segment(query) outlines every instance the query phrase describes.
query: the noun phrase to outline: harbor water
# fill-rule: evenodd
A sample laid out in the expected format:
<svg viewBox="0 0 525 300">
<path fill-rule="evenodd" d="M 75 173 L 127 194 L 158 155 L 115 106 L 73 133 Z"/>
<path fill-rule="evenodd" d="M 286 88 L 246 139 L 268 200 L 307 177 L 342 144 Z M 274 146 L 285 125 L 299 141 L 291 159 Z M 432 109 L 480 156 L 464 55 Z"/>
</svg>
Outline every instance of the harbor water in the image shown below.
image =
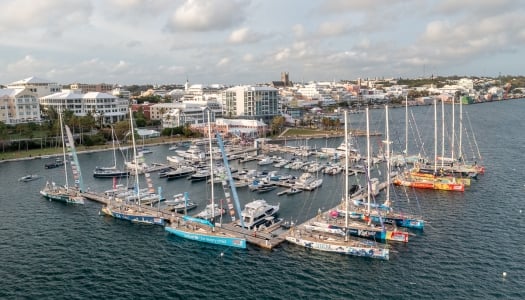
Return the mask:
<svg viewBox="0 0 525 300">
<path fill-rule="evenodd" d="M 0 299 L 336 299 L 525 299 L 525 201 L 525 174 L 522 166 L 525 150 L 525 103 L 522 99 L 463 106 L 464 116 L 464 146 L 467 156 L 479 150 L 486 172 L 462 193 L 430 190 L 407 191 L 410 202 L 401 204 L 421 214 L 427 222 L 424 232 L 414 232 L 408 244 L 391 244 L 390 260 L 384 261 L 319 252 L 284 243 L 270 252 L 250 245 L 246 251 L 190 241 L 170 235 L 160 226 L 135 224 L 100 215 L 101 204 L 89 201 L 81 206 L 46 201 L 38 192 L 48 180 L 64 184 L 64 168 L 44 169 L 45 159 L 38 159 L 0 163 Z M 338 203 L 342 195 L 342 175 L 331 176 L 319 174 L 324 180 L 322 187 L 314 191 L 287 196 L 277 196 L 278 189 L 261 195 L 244 188 L 238 190 L 241 206 L 254 199 L 263 198 L 273 204 L 280 203 L 279 216 L 290 221 L 301 222 Z M 169 199 L 172 195 L 188 191 L 191 200 L 200 204 L 195 213 L 202 209 L 210 198 L 209 184 L 182 179 L 168 181 L 152 173 L 154 187 L 161 186 L 163 195 Z M 96 191 L 111 189 L 112 179 L 94 179 L 91 173 L 95 166 L 112 166 L 113 155 L 109 152 L 78 154 L 86 188 Z M 434 123 L 432 106 L 411 108 L 428 156 L 433 156 Z M 404 149 L 405 109 L 390 109 L 391 124 L 390 134 L 395 150 Z M 343 138 L 321 138 L 285 143 L 320 147 L 335 147 Z M 166 162 L 166 156 L 175 154 L 165 145 L 150 147 L 154 152 L 146 155 L 146 162 Z M 383 132 L 384 109 L 371 110 L 371 130 Z M 350 115 L 352 126 L 364 129 L 363 114 Z M 42 178 L 28 182 L 19 182 L 18 178 L 28 174 L 40 174 Z M 234 168 L 257 168 L 256 161 L 242 165 L 232 162 Z M 384 137 L 372 137 L 372 145 L 376 149 Z M 217 200 L 225 197 L 219 185 L 215 192 Z M 401 199 L 405 190 L 395 187 L 393 192 Z M 366 144 L 361 136 L 356 143 L 362 149 Z M 281 173 L 289 172 L 298 176 L 301 172 L 279 169 Z M 259 169 L 275 170 L 271 165 Z M 409 149 L 416 149 L 415 143 L 411 142 Z"/>
</svg>

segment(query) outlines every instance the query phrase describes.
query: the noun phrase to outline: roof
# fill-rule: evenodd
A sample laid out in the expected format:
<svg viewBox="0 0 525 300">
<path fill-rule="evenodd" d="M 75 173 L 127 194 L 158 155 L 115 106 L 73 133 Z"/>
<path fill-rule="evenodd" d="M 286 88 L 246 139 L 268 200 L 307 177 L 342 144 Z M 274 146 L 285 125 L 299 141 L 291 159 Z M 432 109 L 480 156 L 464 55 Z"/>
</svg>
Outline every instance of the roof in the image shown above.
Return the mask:
<svg viewBox="0 0 525 300">
<path fill-rule="evenodd" d="M 94 92 L 89 92 L 84 94 L 77 91 L 70 90 L 66 90 L 64 91 L 45 96 L 40 99 L 116 99 L 117 97 L 106 93 Z"/>
<path fill-rule="evenodd" d="M 41 78 L 33 76 L 31 77 L 30 77 L 8 84 L 10 85 L 14 85 L 33 84 L 41 83 L 50 84 L 56 84 L 56 82 L 54 82 Z"/>
<path fill-rule="evenodd" d="M 7 88 L 5 89 L 0 89 L 0 97 L 7 96 L 11 96 L 11 97 L 15 96 L 19 93 L 25 89 L 19 88 Z"/>
</svg>

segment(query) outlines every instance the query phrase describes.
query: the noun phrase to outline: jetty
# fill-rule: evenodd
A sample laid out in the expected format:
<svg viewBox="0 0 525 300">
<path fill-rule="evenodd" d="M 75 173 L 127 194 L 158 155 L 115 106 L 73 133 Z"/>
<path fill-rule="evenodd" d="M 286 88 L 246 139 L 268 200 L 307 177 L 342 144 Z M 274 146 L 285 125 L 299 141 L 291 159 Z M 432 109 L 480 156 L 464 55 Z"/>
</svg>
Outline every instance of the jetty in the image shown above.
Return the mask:
<svg viewBox="0 0 525 300">
<path fill-rule="evenodd" d="M 282 226 L 282 220 L 262 230 L 255 231 L 240 227 L 232 223 L 220 224 L 215 225 L 227 231 L 239 238 L 245 238 L 247 242 L 255 246 L 270 250 L 284 242 L 288 229 Z M 182 219 L 183 214 L 168 210 L 167 208 L 162 208 L 146 205 L 141 205 L 140 208 L 142 211 L 158 217 L 162 217 L 167 223 L 175 222 Z M 80 193 L 84 198 L 107 206 L 112 200 L 107 196 L 101 193 L 89 191 Z M 129 205 L 124 203 L 121 205 Z"/>
</svg>

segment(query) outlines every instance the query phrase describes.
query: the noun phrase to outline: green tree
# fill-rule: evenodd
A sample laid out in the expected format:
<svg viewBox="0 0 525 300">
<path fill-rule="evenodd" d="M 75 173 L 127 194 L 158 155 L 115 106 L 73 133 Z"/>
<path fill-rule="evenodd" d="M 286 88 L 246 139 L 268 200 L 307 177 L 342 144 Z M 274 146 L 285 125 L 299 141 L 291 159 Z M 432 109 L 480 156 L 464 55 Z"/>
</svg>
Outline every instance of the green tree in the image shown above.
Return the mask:
<svg viewBox="0 0 525 300">
<path fill-rule="evenodd" d="M 282 116 L 275 116 L 272 120 L 270 129 L 272 134 L 275 134 L 280 133 L 285 124 L 286 119 Z"/>
</svg>

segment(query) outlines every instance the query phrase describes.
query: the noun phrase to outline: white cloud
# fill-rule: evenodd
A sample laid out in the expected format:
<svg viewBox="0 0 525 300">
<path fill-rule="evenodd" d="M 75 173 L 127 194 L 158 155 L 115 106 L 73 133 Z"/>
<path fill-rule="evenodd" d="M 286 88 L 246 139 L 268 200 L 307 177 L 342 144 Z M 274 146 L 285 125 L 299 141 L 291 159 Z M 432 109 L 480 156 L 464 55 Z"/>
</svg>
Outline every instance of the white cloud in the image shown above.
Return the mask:
<svg viewBox="0 0 525 300">
<path fill-rule="evenodd" d="M 243 10 L 248 4 L 248 2 L 236 0 L 226 1 L 204 0 L 186 0 L 183 5 L 176 9 L 168 23 L 167 28 L 172 31 L 212 31 L 225 29 L 236 25 L 243 21 L 245 15 Z"/>
<path fill-rule="evenodd" d="M 225 57 L 226 58 L 221 58 L 217 64 L 218 67 L 222 67 L 228 65 L 230 63 L 230 59 Z"/>
<path fill-rule="evenodd" d="M 66 0 L 43 1 L 21 0 L 5 2 L 0 11 L 0 32 L 6 32 L 19 34 L 21 30 L 36 30 L 45 32 L 51 36 L 59 35 L 63 32 L 73 30 L 88 23 L 93 9 L 91 2 L 87 1 L 74 2 Z"/>
<path fill-rule="evenodd" d="M 338 36 L 346 34 L 350 31 L 349 30 L 347 26 L 344 22 L 336 22 L 331 21 L 327 22 L 323 22 L 319 27 L 318 34 L 321 36 L 329 37 L 330 36 Z"/>
<path fill-rule="evenodd" d="M 257 83 L 278 78 L 281 71 L 289 71 L 292 78 L 308 80 L 383 76 L 420 76 L 424 66 L 444 74 L 463 68 L 465 73 L 482 66 L 488 74 L 519 74 L 524 72 L 519 60 L 525 55 L 525 30 L 522 25 L 525 8 L 510 0 L 418 1 L 408 0 L 349 1 L 345 0 L 311 1 L 288 0 L 280 2 L 260 0 L 234 0 L 228 1 L 206 0 L 92 0 L 85 1 L 57 0 L 40 1 L 24 0 L 3 0 L 0 12 L 0 82 L 10 82 L 31 76 L 45 76 L 60 83 L 77 82 L 153 83 L 184 82 L 188 76 L 192 82 Z"/>
<path fill-rule="evenodd" d="M 243 27 L 233 31 L 230 35 L 228 41 L 233 44 L 242 44 L 249 43 L 258 42 L 262 36 L 259 34 L 252 31 L 248 28 L 247 27 Z"/>
<path fill-rule="evenodd" d="M 243 59 L 241 59 L 245 62 L 251 62 L 255 59 L 254 58 L 253 54 L 250 53 L 246 53 L 248 54 L 243 55 Z"/>
</svg>

